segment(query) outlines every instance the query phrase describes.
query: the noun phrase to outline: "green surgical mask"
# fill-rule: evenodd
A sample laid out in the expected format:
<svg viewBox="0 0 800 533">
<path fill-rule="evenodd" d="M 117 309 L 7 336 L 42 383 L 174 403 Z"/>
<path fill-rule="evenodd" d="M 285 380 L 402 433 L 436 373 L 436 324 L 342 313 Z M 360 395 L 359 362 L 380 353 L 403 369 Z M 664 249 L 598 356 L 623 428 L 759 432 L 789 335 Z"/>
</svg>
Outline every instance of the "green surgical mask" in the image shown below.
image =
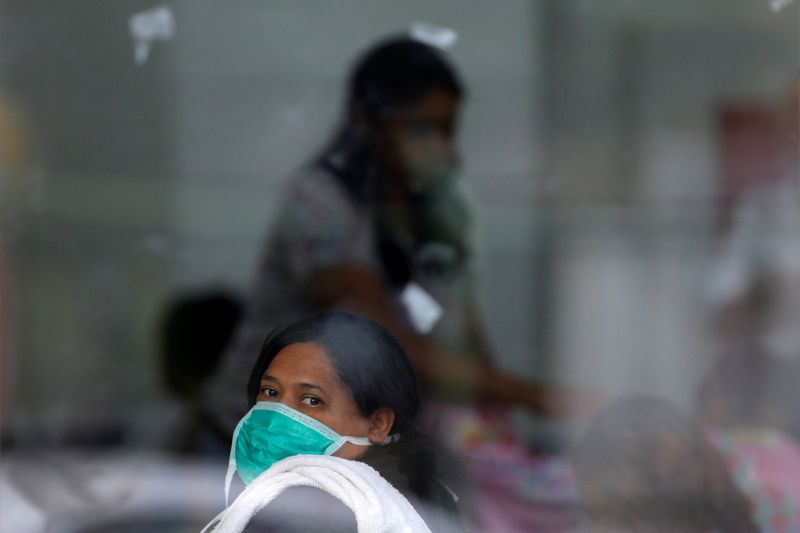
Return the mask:
<svg viewBox="0 0 800 533">
<path fill-rule="evenodd" d="M 315 419 L 278 402 L 261 401 L 256 403 L 253 407 L 240 421 L 234 431 L 228 469 L 225 485 L 225 496 L 227 505 L 230 486 L 235 471 L 247 485 L 276 462 L 288 457 L 301 454 L 318 455 L 332 455 L 347 442 L 359 445 L 372 445 L 368 438 L 362 437 L 343 436 L 324 424 Z M 393 441 L 393 437 L 387 437 L 383 445 Z"/>
</svg>

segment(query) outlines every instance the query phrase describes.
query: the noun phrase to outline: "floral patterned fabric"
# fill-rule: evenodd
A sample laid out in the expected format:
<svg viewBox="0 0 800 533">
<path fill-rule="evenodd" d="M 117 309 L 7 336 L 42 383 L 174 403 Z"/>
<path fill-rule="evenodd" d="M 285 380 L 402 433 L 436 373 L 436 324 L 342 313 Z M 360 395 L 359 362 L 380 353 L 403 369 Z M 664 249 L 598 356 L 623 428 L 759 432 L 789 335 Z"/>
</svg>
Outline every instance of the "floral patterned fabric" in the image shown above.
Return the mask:
<svg viewBox="0 0 800 533">
<path fill-rule="evenodd" d="M 710 439 L 723 455 L 736 483 L 752 502 L 756 521 L 762 531 L 766 533 L 787 533 L 800 531 L 800 446 L 793 440 L 777 431 L 765 429 L 743 429 L 728 431 L 715 431 L 710 434 Z"/>
</svg>

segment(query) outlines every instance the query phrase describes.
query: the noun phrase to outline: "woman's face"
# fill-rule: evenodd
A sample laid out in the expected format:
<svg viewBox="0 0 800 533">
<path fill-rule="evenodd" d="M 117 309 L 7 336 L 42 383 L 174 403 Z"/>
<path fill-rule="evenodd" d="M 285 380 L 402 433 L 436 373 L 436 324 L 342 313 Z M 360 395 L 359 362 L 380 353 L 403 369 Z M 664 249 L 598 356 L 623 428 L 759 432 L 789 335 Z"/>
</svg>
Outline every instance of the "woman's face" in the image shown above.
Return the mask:
<svg viewBox="0 0 800 533">
<path fill-rule="evenodd" d="M 372 438 L 370 419 L 361 415 L 350 392 L 339 379 L 323 348 L 315 343 L 306 342 L 293 344 L 282 349 L 273 360 L 261 378 L 260 391 L 256 401 L 280 402 L 317 420 L 328 426 L 341 435 Z M 366 447 L 347 443 L 333 455 L 349 459 L 356 459 L 364 453 Z"/>
<path fill-rule="evenodd" d="M 456 159 L 455 140 L 458 112 L 458 99 L 453 93 L 442 89 L 436 89 L 428 92 L 412 105 L 383 122 L 380 134 L 390 167 L 394 169 L 395 173 L 403 177 L 404 184 L 411 192 L 422 192 L 434 186 L 452 170 Z"/>
</svg>

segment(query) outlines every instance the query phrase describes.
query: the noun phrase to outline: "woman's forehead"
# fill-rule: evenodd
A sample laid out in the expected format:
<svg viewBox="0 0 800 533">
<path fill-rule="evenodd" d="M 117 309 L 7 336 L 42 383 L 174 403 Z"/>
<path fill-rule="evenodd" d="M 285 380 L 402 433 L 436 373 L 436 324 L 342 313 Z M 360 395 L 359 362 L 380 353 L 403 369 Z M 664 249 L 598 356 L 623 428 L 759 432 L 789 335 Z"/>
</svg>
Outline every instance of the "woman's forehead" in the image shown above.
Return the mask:
<svg viewBox="0 0 800 533">
<path fill-rule="evenodd" d="M 281 380 L 286 379 L 294 380 L 302 378 L 306 380 L 313 379 L 330 383 L 339 381 L 336 373 L 324 349 L 318 344 L 311 342 L 302 342 L 288 345 L 279 351 L 266 370 L 265 374 Z"/>
</svg>

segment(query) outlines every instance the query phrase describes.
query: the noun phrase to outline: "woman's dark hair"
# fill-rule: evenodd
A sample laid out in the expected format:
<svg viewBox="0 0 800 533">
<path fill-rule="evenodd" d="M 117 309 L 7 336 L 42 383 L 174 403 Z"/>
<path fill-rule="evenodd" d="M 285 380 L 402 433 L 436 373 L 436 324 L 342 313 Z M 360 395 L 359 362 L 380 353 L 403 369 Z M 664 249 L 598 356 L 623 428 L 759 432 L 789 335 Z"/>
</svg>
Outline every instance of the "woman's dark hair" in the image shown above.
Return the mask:
<svg viewBox="0 0 800 533">
<path fill-rule="evenodd" d="M 247 391 L 249 404 L 253 406 L 259 393 L 261 377 L 279 352 L 287 346 L 298 343 L 312 342 L 320 346 L 328 357 L 340 380 L 351 393 L 356 405 L 363 416 L 369 416 L 382 407 L 388 407 L 395 412 L 395 422 L 390 434 L 403 432 L 413 428 L 420 404 L 418 386 L 412 366 L 403 348 L 385 328 L 370 319 L 341 312 L 320 315 L 274 331 L 265 341 L 250 377 Z"/>
<path fill-rule="evenodd" d="M 254 406 L 259 392 L 261 378 L 273 360 L 282 349 L 296 343 L 312 342 L 320 346 L 328 357 L 340 380 L 352 395 L 356 405 L 363 416 L 369 416 L 381 407 L 391 408 L 395 414 L 395 421 L 389 433 L 401 435 L 398 442 L 391 445 L 399 463 L 399 471 L 407 476 L 411 489 L 416 496 L 424 500 L 430 499 L 436 478 L 439 474 L 438 467 L 429 438 L 417 431 L 415 422 L 420 406 L 418 385 L 413 368 L 403 348 L 385 328 L 371 319 L 341 312 L 334 312 L 320 315 L 273 331 L 266 340 L 250 376 L 247 393 L 249 404 Z"/>
<path fill-rule="evenodd" d="M 644 396 L 632 396 L 617 401 L 598 415 L 573 451 L 572 458 L 583 502 L 591 518 L 601 523 L 632 530 L 652 531 L 757 532 L 750 504 L 734 483 L 722 457 L 706 438 L 698 424 L 667 403 L 655 398 Z"/>
</svg>

